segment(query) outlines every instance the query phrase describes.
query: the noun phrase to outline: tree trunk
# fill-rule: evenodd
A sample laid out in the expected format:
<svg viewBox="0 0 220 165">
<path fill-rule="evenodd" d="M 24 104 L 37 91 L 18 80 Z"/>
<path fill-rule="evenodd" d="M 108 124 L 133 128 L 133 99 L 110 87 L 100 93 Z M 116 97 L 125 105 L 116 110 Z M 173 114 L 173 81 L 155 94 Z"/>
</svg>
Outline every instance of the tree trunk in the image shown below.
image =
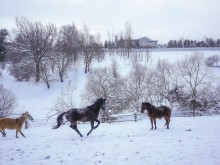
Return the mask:
<svg viewBox="0 0 220 165">
<path fill-rule="evenodd" d="M 47 87 L 49 90 L 50 86 L 49 82 L 46 82 Z"/>
<path fill-rule="evenodd" d="M 89 65 L 86 61 L 85 68 L 85 75 L 89 70 Z"/>
<path fill-rule="evenodd" d="M 63 79 L 63 74 L 61 73 L 59 73 L 60 81 L 63 82 L 64 82 Z"/>
<path fill-rule="evenodd" d="M 35 76 L 36 82 L 39 82 L 40 80 L 40 63 L 36 63 L 36 71 Z"/>
</svg>

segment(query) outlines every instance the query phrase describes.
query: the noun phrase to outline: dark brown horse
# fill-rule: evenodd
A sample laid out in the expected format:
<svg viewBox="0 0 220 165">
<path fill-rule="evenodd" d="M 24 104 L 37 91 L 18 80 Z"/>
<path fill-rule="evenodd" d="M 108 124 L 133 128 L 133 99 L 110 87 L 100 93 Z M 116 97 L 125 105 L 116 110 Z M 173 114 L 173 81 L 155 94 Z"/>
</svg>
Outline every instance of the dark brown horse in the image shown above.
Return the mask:
<svg viewBox="0 0 220 165">
<path fill-rule="evenodd" d="M 22 128 L 22 126 L 26 119 L 28 119 L 32 121 L 33 121 L 33 117 L 27 112 L 25 112 L 21 117 L 17 118 L 13 119 L 15 118 L 1 118 L 0 121 L 0 132 L 2 133 L 3 137 L 6 137 L 5 129 L 13 129 L 11 130 L 15 129 L 16 131 L 16 138 L 18 138 L 18 132 L 24 137 L 25 137 L 21 130 Z"/>
<path fill-rule="evenodd" d="M 156 118 L 164 118 L 166 121 L 165 125 L 167 125 L 167 129 L 169 129 L 169 126 L 171 114 L 171 109 L 169 107 L 165 106 L 156 107 L 153 105 L 147 102 L 143 102 L 141 107 L 141 111 L 143 114 L 144 110 L 147 110 L 148 113 L 147 113 L 149 117 L 151 122 L 151 127 L 152 125 L 151 129 L 153 129 L 153 123 L 154 121 L 155 129 L 157 128 L 156 123 Z"/>
<path fill-rule="evenodd" d="M 60 127 L 63 123 L 63 118 L 64 114 L 66 118 L 71 124 L 70 127 L 76 131 L 82 138 L 83 136 L 80 132 L 77 127 L 77 121 L 80 121 L 85 122 L 90 121 L 91 125 L 91 129 L 87 134 L 88 137 L 90 133 L 99 126 L 100 122 L 98 119 L 98 117 L 100 109 L 106 110 L 105 109 L 105 105 L 106 99 L 100 98 L 95 102 L 95 103 L 91 105 L 84 108 L 74 108 L 60 114 L 57 118 L 57 125 L 52 129 L 56 129 Z M 97 123 L 97 125 L 95 127 L 94 124 L 95 120 Z"/>
</svg>

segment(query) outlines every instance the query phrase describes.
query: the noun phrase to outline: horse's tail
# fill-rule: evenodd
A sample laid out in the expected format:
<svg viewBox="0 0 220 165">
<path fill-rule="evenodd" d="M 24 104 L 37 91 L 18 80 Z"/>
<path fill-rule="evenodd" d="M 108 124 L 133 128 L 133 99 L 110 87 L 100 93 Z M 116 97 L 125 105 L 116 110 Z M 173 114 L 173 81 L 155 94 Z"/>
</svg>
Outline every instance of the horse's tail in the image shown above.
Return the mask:
<svg viewBox="0 0 220 165">
<path fill-rule="evenodd" d="M 52 128 L 55 129 L 56 129 L 60 127 L 63 123 L 63 117 L 66 112 L 64 112 L 60 114 L 57 118 L 57 125 Z"/>
<path fill-rule="evenodd" d="M 166 110 L 168 118 L 167 119 L 170 123 L 171 112 L 171 108 L 164 106 L 162 107 Z M 167 122 L 166 122 L 164 126 L 168 125 L 167 124 Z"/>
</svg>

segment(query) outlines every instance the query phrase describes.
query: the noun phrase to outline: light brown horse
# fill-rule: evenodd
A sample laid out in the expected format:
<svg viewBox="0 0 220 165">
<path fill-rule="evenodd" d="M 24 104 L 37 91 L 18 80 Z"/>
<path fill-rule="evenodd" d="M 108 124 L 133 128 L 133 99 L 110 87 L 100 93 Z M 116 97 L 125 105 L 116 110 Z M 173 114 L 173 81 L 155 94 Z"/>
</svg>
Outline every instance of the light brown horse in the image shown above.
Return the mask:
<svg viewBox="0 0 220 165">
<path fill-rule="evenodd" d="M 149 116 L 151 123 L 151 127 L 152 125 L 151 129 L 153 129 L 153 123 L 154 121 L 155 129 L 157 129 L 156 122 L 156 118 L 164 118 L 166 122 L 165 125 L 167 125 L 167 129 L 169 129 L 169 126 L 171 114 L 171 109 L 169 107 L 165 106 L 156 107 L 148 102 L 143 102 L 141 107 L 141 111 L 143 114 L 144 110 L 147 110 L 148 118 Z"/>
<path fill-rule="evenodd" d="M 33 121 L 33 117 L 27 112 L 23 113 L 21 117 L 13 119 L 14 118 L 1 118 L 0 121 L 0 132 L 2 133 L 3 137 L 6 137 L 5 129 L 13 129 L 11 130 L 15 129 L 16 131 L 16 138 L 18 138 L 18 132 L 24 137 L 25 137 L 21 130 L 22 128 L 22 126 L 26 119 L 28 119 L 32 121 Z"/>
</svg>

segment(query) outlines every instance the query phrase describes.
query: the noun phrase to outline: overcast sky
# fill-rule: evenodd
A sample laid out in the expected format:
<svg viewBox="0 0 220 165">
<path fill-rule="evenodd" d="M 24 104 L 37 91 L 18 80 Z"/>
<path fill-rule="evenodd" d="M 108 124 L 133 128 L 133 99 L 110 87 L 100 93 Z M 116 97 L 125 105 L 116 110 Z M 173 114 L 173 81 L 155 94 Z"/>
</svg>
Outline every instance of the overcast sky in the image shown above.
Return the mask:
<svg viewBox="0 0 220 165">
<path fill-rule="evenodd" d="M 23 16 L 32 21 L 39 21 L 45 24 L 52 23 L 58 27 L 62 25 L 71 24 L 74 22 L 77 27 L 80 28 L 85 24 L 88 26 L 91 32 L 98 32 L 102 34 L 102 39 L 106 39 L 108 37 L 108 33 L 118 34 L 124 30 L 125 23 L 129 21 L 131 23 L 133 31 L 133 38 L 136 38 L 146 36 L 152 39 L 160 40 L 158 42 L 166 42 L 171 39 L 187 38 L 200 40 L 205 37 L 220 38 L 220 0 L 0 0 L 0 28 L 5 28 L 9 30 L 15 27 L 15 17 L 19 16 Z"/>
</svg>

